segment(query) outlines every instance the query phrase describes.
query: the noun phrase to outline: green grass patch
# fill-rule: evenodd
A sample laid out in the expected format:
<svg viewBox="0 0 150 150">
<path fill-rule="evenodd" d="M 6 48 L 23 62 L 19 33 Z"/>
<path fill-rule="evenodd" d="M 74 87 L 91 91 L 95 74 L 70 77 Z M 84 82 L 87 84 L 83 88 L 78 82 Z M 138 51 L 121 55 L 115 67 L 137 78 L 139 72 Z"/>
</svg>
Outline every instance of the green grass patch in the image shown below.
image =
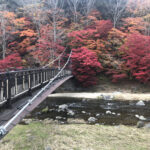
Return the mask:
<svg viewBox="0 0 150 150">
<path fill-rule="evenodd" d="M 150 135 L 150 130 L 146 129 L 137 129 L 136 127 L 122 126 L 123 125 L 117 126 L 106 126 L 98 125 L 78 124 L 74 124 L 62 125 L 51 123 L 52 124 L 47 124 L 40 122 L 35 121 L 28 125 L 18 125 L 1 141 L 0 146 L 0 150 L 43 150 L 49 146 L 53 150 L 89 150 L 87 149 L 94 150 L 146 150 L 150 150 L 150 141 L 149 143 Z"/>
</svg>

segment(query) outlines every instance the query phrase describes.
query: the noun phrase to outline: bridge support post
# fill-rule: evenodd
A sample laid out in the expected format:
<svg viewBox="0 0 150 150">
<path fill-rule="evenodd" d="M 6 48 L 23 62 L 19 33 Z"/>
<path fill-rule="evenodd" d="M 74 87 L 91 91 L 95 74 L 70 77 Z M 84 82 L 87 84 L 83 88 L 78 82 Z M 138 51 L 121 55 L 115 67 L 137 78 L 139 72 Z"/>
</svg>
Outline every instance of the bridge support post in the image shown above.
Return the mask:
<svg viewBox="0 0 150 150">
<path fill-rule="evenodd" d="M 41 69 L 39 73 L 40 75 L 40 85 L 42 88 L 44 80 L 43 77 L 43 73 Z"/>
<path fill-rule="evenodd" d="M 9 73 L 8 72 L 6 76 L 7 76 L 6 86 L 7 96 L 7 101 L 6 106 L 7 108 L 11 108 L 12 107 L 11 94 L 11 86 L 12 88 L 11 84 L 12 86 L 11 82 L 11 78 Z"/>
<path fill-rule="evenodd" d="M 32 96 L 31 85 L 31 72 L 29 72 L 28 75 L 28 89 L 29 87 L 28 94 L 30 96 Z"/>
</svg>

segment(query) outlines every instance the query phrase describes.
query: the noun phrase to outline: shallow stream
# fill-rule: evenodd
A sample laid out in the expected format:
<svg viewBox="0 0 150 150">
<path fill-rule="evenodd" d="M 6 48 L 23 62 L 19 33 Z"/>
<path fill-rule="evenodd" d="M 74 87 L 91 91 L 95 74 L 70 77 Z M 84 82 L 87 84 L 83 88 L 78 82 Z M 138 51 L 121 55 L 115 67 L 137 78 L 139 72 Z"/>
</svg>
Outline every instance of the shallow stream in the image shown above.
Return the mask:
<svg viewBox="0 0 150 150">
<path fill-rule="evenodd" d="M 47 118 L 57 120 L 63 123 L 67 123 L 68 118 L 79 119 L 83 119 L 88 123 L 94 124 L 115 125 L 123 124 L 124 125 L 136 125 L 139 120 L 146 121 L 150 121 L 150 102 L 144 102 L 144 105 L 137 105 L 138 101 L 127 101 L 99 100 L 88 100 L 84 99 L 80 100 L 71 99 L 67 100 L 57 99 L 51 100 L 49 99 L 44 102 L 37 108 L 33 111 L 32 116 L 41 120 Z"/>
</svg>

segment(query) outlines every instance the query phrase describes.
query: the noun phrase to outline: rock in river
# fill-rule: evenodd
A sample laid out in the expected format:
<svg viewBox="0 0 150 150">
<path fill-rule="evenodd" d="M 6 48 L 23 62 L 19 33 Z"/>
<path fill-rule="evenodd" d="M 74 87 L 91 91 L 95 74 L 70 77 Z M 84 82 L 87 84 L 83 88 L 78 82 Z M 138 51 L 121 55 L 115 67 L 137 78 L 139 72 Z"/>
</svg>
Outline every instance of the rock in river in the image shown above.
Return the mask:
<svg viewBox="0 0 150 150">
<path fill-rule="evenodd" d="M 136 114 L 135 117 L 139 119 L 139 120 L 143 120 L 143 121 L 147 119 L 143 116 L 142 115 L 140 116 Z"/>
<path fill-rule="evenodd" d="M 142 121 L 138 121 L 137 124 L 137 128 L 140 128 L 144 127 L 145 123 Z"/>
<path fill-rule="evenodd" d="M 75 114 L 75 112 L 71 110 L 68 110 L 67 114 L 71 116 L 74 116 Z"/>
<path fill-rule="evenodd" d="M 94 117 L 90 117 L 89 119 L 88 117 L 88 121 L 91 125 L 91 123 L 95 123 L 97 119 Z"/>
<path fill-rule="evenodd" d="M 136 103 L 136 106 L 145 106 L 145 103 L 142 101 L 140 101 Z"/>
<path fill-rule="evenodd" d="M 58 110 L 60 111 L 64 111 L 68 109 L 68 105 L 64 104 L 62 105 L 60 105 Z"/>
<path fill-rule="evenodd" d="M 110 111 L 106 111 L 106 114 L 112 114 L 112 112 Z"/>
</svg>

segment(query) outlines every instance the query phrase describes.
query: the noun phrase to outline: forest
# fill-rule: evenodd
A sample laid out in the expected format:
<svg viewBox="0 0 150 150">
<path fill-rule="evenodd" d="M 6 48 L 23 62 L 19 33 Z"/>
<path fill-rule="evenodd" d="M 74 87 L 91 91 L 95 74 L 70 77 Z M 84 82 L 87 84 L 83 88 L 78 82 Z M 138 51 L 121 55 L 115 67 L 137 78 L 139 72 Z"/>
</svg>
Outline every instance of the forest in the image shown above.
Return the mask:
<svg viewBox="0 0 150 150">
<path fill-rule="evenodd" d="M 42 67 L 50 62 L 64 51 L 68 54 L 72 49 L 72 68 L 75 78 L 85 87 L 96 84 L 99 76 L 103 74 L 109 77 L 114 82 L 124 79 L 135 79 L 141 83 L 148 84 L 150 80 L 150 0 L 0 0 L 0 68 L 1 72 L 6 71 L 13 70 L 14 68 L 21 69 Z"/>
</svg>

